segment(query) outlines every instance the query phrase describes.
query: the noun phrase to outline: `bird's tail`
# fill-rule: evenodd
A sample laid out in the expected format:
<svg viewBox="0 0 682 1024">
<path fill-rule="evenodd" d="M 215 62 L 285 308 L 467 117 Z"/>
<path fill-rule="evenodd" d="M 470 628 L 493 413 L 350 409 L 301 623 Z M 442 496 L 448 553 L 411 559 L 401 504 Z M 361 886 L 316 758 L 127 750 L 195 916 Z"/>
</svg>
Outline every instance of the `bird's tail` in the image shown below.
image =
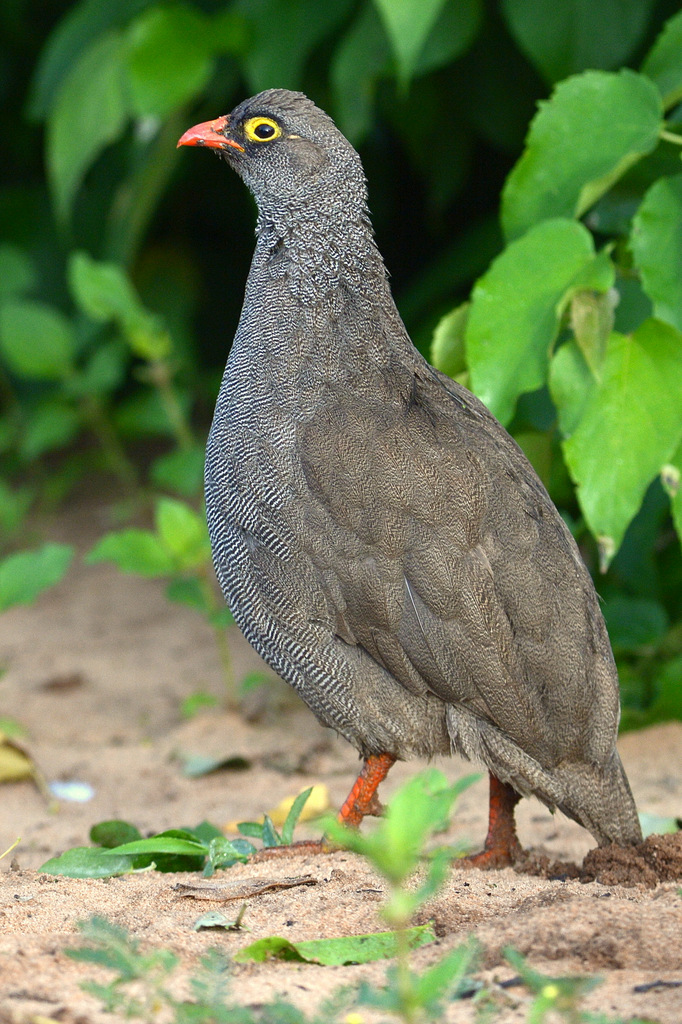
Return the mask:
<svg viewBox="0 0 682 1024">
<path fill-rule="evenodd" d="M 637 812 L 630 786 L 618 753 L 614 750 L 613 754 L 605 766 L 598 768 L 586 764 L 559 766 L 552 773 L 559 782 L 562 799 L 556 803 L 562 811 L 588 829 L 601 845 L 616 843 L 624 846 L 642 843 L 642 834 Z"/>
</svg>

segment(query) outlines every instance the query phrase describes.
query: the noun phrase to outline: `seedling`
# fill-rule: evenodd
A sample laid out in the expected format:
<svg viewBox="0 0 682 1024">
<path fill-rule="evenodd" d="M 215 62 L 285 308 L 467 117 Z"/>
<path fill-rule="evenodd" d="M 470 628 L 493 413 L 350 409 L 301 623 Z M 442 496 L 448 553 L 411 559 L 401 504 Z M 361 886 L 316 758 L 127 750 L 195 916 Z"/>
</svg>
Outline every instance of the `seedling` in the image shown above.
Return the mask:
<svg viewBox="0 0 682 1024">
<path fill-rule="evenodd" d="M 43 864 L 40 870 L 52 874 L 78 878 L 102 878 L 156 869 L 163 872 L 202 871 L 205 877 L 211 877 L 216 869 L 246 862 L 258 849 L 244 837 L 229 841 L 217 827 L 206 821 L 192 829 L 171 829 L 145 839 L 134 825 L 118 819 L 92 826 L 90 837 L 95 846 L 73 848 Z M 242 834 L 260 839 L 264 846 L 288 845 L 292 840 L 295 827 L 311 791 L 312 786 L 298 795 L 288 814 L 280 835 L 266 814 L 264 823 L 246 822 L 239 827 Z"/>
</svg>

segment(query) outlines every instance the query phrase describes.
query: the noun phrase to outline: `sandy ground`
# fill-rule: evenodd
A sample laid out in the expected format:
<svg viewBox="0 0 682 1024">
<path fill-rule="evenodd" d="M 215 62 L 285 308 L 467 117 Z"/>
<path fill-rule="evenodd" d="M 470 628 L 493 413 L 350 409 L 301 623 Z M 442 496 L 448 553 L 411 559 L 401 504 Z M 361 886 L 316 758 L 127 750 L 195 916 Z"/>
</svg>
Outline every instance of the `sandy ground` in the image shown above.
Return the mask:
<svg viewBox="0 0 682 1024">
<path fill-rule="evenodd" d="M 86 977 L 105 980 L 107 975 L 66 958 L 63 950 L 78 943 L 76 921 L 102 913 L 140 939 L 144 948 L 168 947 L 181 956 L 177 992 L 203 952 L 215 945 L 229 954 L 262 936 L 278 934 L 293 940 L 383 930 L 378 912 L 385 888 L 358 857 L 345 853 L 239 866 L 216 877 L 228 879 L 312 874 L 319 884 L 249 898 L 244 922 L 248 932 L 195 932 L 192 925 L 205 910 L 232 907 L 180 897 L 173 885 L 200 876 L 145 874 L 103 881 L 56 878 L 37 871 L 46 859 L 74 845 L 86 845 L 92 823 L 122 816 L 146 834 L 207 819 L 217 824 L 253 818 L 309 784 L 326 783 L 333 807 L 344 800 L 359 764 L 355 752 L 320 726 L 284 685 L 274 680 L 265 702 L 250 706 L 251 721 L 217 708 L 184 722 L 179 711 L 183 698 L 200 689 L 223 699 L 223 682 L 211 632 L 193 612 L 167 603 L 160 583 L 124 577 L 106 566 L 88 568 L 78 563 L 65 582 L 29 609 L 17 609 L 0 616 L 0 715 L 15 717 L 29 730 L 29 748 L 50 780 L 83 780 L 95 789 L 92 801 L 51 809 L 29 781 L 4 785 L 1 791 L 0 852 L 21 836 L 13 871 L 6 857 L 0 864 L 0 1021 L 21 1024 L 43 1018 L 83 1024 L 108 1019 L 78 985 Z M 533 877 L 508 869 L 486 873 L 454 867 L 444 890 L 420 914 L 419 921 L 434 918 L 439 941 L 413 955 L 414 967 L 427 967 L 473 933 L 483 946 L 479 977 L 500 982 L 515 975 L 500 952 L 509 943 L 528 956 L 531 964 L 550 974 L 599 974 L 604 982 L 585 999 L 584 1007 L 627 1021 L 635 1017 L 664 1024 L 682 1023 L 682 987 L 659 986 L 638 992 L 646 983 L 682 981 L 682 883 L 668 881 L 651 888 Z M 238 1002 L 254 1006 L 281 995 L 310 1012 L 340 985 L 382 981 L 387 964 L 341 967 L 270 963 L 234 966 L 230 992 Z M 682 815 L 682 724 L 674 723 L 622 738 L 620 749 L 640 810 L 661 815 Z M 522 801 L 518 814 L 521 842 L 556 858 L 580 862 L 594 843 L 584 830 L 534 801 Z M 480 845 L 485 834 L 487 789 L 483 780 L 461 797 L 446 839 Z M 191 781 L 181 773 L 181 754 L 243 755 L 252 766 L 244 772 L 221 772 Z M 84 509 L 54 526 L 61 538 L 86 544 L 106 527 L 96 510 Z M 516 986 L 500 996 L 500 1024 L 526 1021 L 529 995 Z M 257 667 L 257 660 L 236 630 L 230 637 L 237 676 Z M 384 799 L 420 765 L 397 765 L 381 790 Z M 448 1005 L 447 1022 L 474 1021 L 471 1000 Z M 438 764 L 452 780 L 471 771 L 471 766 L 455 759 Z"/>
</svg>

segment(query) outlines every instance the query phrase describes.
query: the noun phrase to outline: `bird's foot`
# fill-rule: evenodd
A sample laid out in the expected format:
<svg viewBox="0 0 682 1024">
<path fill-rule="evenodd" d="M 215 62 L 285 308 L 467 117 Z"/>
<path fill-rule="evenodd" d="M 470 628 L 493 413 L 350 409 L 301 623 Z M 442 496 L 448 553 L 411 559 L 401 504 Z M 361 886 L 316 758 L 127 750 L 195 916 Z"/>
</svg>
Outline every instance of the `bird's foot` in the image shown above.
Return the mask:
<svg viewBox="0 0 682 1024">
<path fill-rule="evenodd" d="M 367 756 L 362 769 L 338 815 L 338 822 L 350 827 L 357 827 L 366 815 L 381 816 L 384 810 L 376 791 L 395 761 L 394 756 L 387 754 Z M 308 855 L 337 852 L 338 848 L 324 837 L 320 840 L 304 840 L 285 845 L 269 847 L 259 851 L 250 859 L 257 862 L 300 854 Z"/>
<path fill-rule="evenodd" d="M 490 845 L 486 842 L 484 849 L 477 853 L 459 859 L 454 863 L 483 870 L 489 870 L 512 866 L 524 858 L 524 850 L 514 836 L 515 841 L 509 844 L 501 843 Z"/>
<path fill-rule="evenodd" d="M 350 827 L 357 827 L 366 815 L 380 816 L 383 812 L 383 807 L 378 798 L 376 791 L 379 785 L 385 778 L 396 759 L 390 754 L 370 755 L 366 758 L 361 772 L 351 790 L 338 815 L 339 822 Z"/>
<path fill-rule="evenodd" d="M 486 870 L 510 866 L 523 859 L 524 852 L 517 838 L 514 814 L 515 807 L 520 798 L 519 793 L 511 786 L 502 782 L 490 772 L 489 823 L 488 834 L 482 851 L 464 858 L 457 863 Z"/>
</svg>

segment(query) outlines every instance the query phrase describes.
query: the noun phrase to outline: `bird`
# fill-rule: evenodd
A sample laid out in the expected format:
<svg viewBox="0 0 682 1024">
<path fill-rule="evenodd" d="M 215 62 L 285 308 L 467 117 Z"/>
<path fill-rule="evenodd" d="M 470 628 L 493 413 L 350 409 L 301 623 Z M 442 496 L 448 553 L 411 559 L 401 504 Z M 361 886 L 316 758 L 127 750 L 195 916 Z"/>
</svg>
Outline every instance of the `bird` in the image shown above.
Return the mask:
<svg viewBox="0 0 682 1024">
<path fill-rule="evenodd" d="M 230 114 L 196 125 L 183 134 L 177 145 L 210 148 L 226 161 L 250 189 L 257 205 L 256 242 L 241 313 L 218 395 L 206 451 L 204 497 L 216 575 L 238 626 L 255 650 L 297 692 L 318 719 L 357 748 L 364 765 L 338 817 L 351 827 L 381 809 L 377 789 L 396 760 L 457 754 L 487 767 L 490 781 L 488 834 L 472 864 L 490 868 L 513 863 L 523 857 L 514 817 L 517 800 L 532 795 L 581 824 L 601 844 L 635 845 L 642 840 L 634 799 L 615 744 L 620 712 L 618 676 L 595 588 L 570 532 L 520 447 L 473 393 L 432 367 L 414 347 L 398 312 L 370 219 L 366 179 L 359 155 L 328 115 L 301 92 L 271 88 L 241 102 Z"/>
</svg>

